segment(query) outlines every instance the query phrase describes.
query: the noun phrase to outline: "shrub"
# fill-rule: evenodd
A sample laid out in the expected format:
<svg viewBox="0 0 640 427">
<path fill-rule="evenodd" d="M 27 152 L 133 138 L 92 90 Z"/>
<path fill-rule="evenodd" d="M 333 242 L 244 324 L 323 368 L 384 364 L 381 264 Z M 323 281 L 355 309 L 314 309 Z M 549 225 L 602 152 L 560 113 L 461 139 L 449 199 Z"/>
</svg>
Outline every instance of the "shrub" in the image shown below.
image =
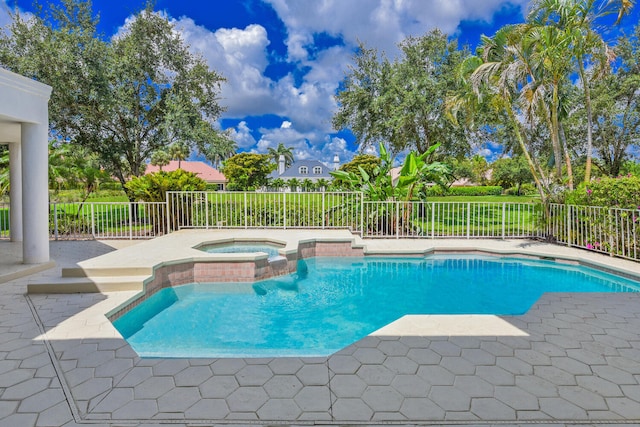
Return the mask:
<svg viewBox="0 0 640 427">
<path fill-rule="evenodd" d="M 604 178 L 595 180 L 586 185 L 582 184 L 575 190 L 567 195 L 566 199 L 566 203 L 570 204 L 619 208 L 632 209 L 640 209 L 640 178 L 633 176 L 627 176 L 616 178 Z"/>
<path fill-rule="evenodd" d="M 535 186 L 529 183 L 521 184 L 519 191 L 518 192 L 518 187 L 512 187 L 505 190 L 504 193 L 506 195 L 518 195 L 523 196 L 534 195 L 539 194 Z"/>
<path fill-rule="evenodd" d="M 453 187 L 448 188 L 444 194 L 438 194 L 436 189 L 439 186 L 434 186 L 429 189 L 426 196 L 437 196 L 441 195 L 452 196 L 477 196 L 502 195 L 503 191 L 503 188 L 499 186 L 475 186 Z"/>
<path fill-rule="evenodd" d="M 166 191 L 205 191 L 207 185 L 205 181 L 198 177 L 193 173 L 179 169 L 169 172 L 162 171 L 134 178 L 126 184 L 125 188 L 129 196 L 133 196 L 133 199 L 148 202 L 160 202 L 165 201 Z"/>
</svg>

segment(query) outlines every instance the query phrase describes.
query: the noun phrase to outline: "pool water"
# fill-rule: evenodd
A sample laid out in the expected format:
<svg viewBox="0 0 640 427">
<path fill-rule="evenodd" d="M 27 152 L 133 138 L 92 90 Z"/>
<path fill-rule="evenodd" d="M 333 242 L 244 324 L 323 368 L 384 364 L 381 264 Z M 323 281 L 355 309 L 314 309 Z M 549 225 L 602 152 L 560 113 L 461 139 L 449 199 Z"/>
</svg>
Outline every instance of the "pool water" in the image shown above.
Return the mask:
<svg viewBox="0 0 640 427">
<path fill-rule="evenodd" d="M 202 247 L 201 250 L 210 253 L 251 253 L 262 252 L 267 253 L 269 259 L 279 256 L 279 252 L 278 251 L 282 246 L 266 243 L 242 242 L 234 242 L 230 243 L 214 244 Z"/>
<path fill-rule="evenodd" d="M 514 315 L 523 314 L 546 292 L 636 292 L 640 290 L 639 283 L 584 267 L 562 265 L 547 261 L 471 256 L 437 256 L 424 259 L 407 258 L 314 258 L 299 261 L 297 274 L 252 283 L 193 284 L 161 290 L 113 323 L 141 357 L 264 357 L 287 356 L 326 356 L 352 343 L 406 314 L 483 314 Z"/>
</svg>

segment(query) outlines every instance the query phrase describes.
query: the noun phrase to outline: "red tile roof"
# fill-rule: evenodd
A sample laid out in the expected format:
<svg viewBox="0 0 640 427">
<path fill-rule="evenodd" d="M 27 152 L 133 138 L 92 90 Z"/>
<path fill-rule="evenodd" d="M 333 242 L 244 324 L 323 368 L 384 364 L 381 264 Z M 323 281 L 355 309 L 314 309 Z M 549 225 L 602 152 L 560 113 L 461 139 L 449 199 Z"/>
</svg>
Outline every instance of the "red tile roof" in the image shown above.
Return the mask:
<svg viewBox="0 0 640 427">
<path fill-rule="evenodd" d="M 199 177 L 209 183 L 226 183 L 227 181 L 226 177 L 220 172 L 211 166 L 199 161 L 180 161 L 180 169 L 186 171 L 195 173 Z M 178 169 L 179 161 L 170 161 L 169 164 L 162 167 L 162 171 L 169 172 Z M 148 164 L 144 174 L 146 174 L 157 172 L 161 169 L 157 166 Z"/>
</svg>

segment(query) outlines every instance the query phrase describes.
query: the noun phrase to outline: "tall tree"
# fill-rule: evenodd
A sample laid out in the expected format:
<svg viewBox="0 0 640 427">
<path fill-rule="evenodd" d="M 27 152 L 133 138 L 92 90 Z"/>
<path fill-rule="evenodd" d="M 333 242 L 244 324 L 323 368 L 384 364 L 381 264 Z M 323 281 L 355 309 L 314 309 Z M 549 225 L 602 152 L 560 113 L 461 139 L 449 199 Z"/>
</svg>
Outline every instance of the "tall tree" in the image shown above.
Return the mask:
<svg viewBox="0 0 640 427">
<path fill-rule="evenodd" d="M 505 120 L 509 128 L 513 131 L 519 151 L 524 155 L 543 202 L 547 201 L 550 191 L 549 180 L 544 170 L 539 163 L 529 140 L 525 139 L 525 129 L 523 123 L 518 119 L 521 114 L 521 108 L 519 104 L 522 99 L 519 91 L 529 83 L 528 50 L 521 44 L 524 27 L 520 25 L 503 26 L 493 37 L 482 36 L 478 52 L 478 56 L 467 59 L 469 63 L 465 68 L 469 74 L 469 81 L 479 101 L 489 103 L 496 109 L 504 113 Z M 533 105 L 531 96 L 526 105 Z M 473 98 L 468 101 L 473 103 Z"/>
<path fill-rule="evenodd" d="M 590 83 L 593 79 L 601 78 L 609 69 L 609 63 L 612 59 L 612 51 L 602 37 L 596 30 L 597 21 L 611 14 L 617 14 L 616 25 L 624 15 L 628 14 L 633 6 L 633 1 L 626 0 L 618 1 L 582 0 L 537 0 L 533 5 L 529 14 L 528 20 L 536 26 L 552 26 L 564 31 L 569 39 L 571 56 L 579 76 L 583 89 L 587 120 L 585 182 L 589 182 L 591 177 L 593 134 L 593 120 Z"/>
<path fill-rule="evenodd" d="M 191 53 L 172 23 L 166 17 L 152 11 L 150 5 L 129 21 L 117 36 L 106 42 L 96 32 L 97 19 L 93 14 L 90 0 L 62 0 L 61 6 L 50 5 L 46 12 L 28 19 L 15 13 L 8 33 L 0 33 L 0 65 L 54 86 L 50 113 L 52 134 L 66 143 L 78 144 L 97 154 L 101 165 L 124 185 L 129 177 L 142 174 L 146 162 L 153 152 L 179 142 L 192 146 L 200 141 L 203 122 L 211 123 L 223 111 L 218 102 L 218 95 L 223 78 L 209 68 L 203 59 Z"/>
<path fill-rule="evenodd" d="M 190 154 L 190 150 L 188 145 L 183 142 L 176 142 L 169 147 L 169 156 L 174 160 L 178 160 L 178 168 L 181 168 L 181 162 L 187 159 Z"/>
<path fill-rule="evenodd" d="M 222 162 L 236 154 L 237 148 L 237 144 L 231 137 L 228 131 L 219 132 L 215 131 L 212 131 L 204 143 L 199 145 L 199 150 L 205 157 L 216 169 L 220 169 Z"/>
<path fill-rule="evenodd" d="M 426 152 L 430 146 L 441 142 L 443 152 L 447 154 L 467 154 L 470 146 L 469 136 L 465 130 L 446 119 L 446 97 L 456 86 L 456 69 L 467 53 L 466 49 L 459 50 L 457 42 L 438 30 L 434 30 L 421 37 L 410 37 L 400 43 L 401 57 L 393 62 L 375 50 L 361 44 L 354 58 L 354 66 L 350 67 L 337 98 L 339 109 L 333 118 L 333 124 L 336 129 L 351 128 L 361 146 L 376 146 L 381 142 L 388 143 L 390 151 L 397 153 L 406 149 L 414 149 L 421 153 Z"/>
<path fill-rule="evenodd" d="M 274 170 L 274 164 L 270 162 L 270 158 L 267 154 L 239 153 L 226 160 L 223 165 L 221 171 L 229 181 L 228 188 L 231 190 L 253 190 L 266 185 L 268 181 L 268 174 Z"/>
<path fill-rule="evenodd" d="M 276 149 L 269 147 L 268 150 L 268 154 L 275 163 L 278 164 L 281 155 L 284 156 L 285 168 L 289 168 L 294 161 L 293 147 L 286 147 L 283 143 L 279 143 Z"/>
</svg>

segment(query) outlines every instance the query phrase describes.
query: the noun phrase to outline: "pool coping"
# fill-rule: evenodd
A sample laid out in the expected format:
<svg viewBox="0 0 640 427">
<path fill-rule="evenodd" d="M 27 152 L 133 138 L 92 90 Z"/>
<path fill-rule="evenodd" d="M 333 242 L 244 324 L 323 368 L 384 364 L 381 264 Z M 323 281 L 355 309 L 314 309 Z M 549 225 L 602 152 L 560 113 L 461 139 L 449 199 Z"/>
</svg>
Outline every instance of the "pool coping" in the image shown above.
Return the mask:
<svg viewBox="0 0 640 427">
<path fill-rule="evenodd" d="M 638 295 L 616 295 L 545 294 L 528 313 L 522 316 L 435 316 L 402 318 L 328 358 L 210 359 L 139 359 L 104 316 L 106 310 L 131 297 L 134 292 L 112 292 L 104 294 L 26 295 L 42 333 L 37 339 L 45 343 L 77 423 L 118 425 L 147 423 L 191 425 L 234 424 L 361 425 L 384 424 L 439 425 L 556 423 L 606 424 L 640 422 L 640 410 L 616 407 L 621 399 L 640 406 L 625 395 L 602 393 L 611 409 L 572 418 L 573 404 L 564 397 L 537 395 L 538 411 L 518 411 L 514 418 L 505 418 L 498 412 L 483 417 L 476 404 L 503 405 L 504 398 L 496 397 L 497 390 L 513 386 L 499 382 L 507 366 L 497 362 L 488 367 L 480 359 L 469 359 L 471 353 L 486 352 L 490 348 L 509 347 L 511 352 L 493 357 L 508 362 L 530 363 L 536 375 L 514 374 L 516 379 L 535 379 L 557 368 L 554 360 L 580 365 L 576 358 L 586 357 L 605 343 L 618 351 L 640 349 L 640 339 L 636 334 L 627 344 L 614 342 L 615 336 L 593 334 L 595 341 L 586 336 L 579 346 L 572 342 L 571 334 L 584 334 L 585 326 L 594 327 L 596 321 L 605 324 L 623 313 L 636 312 L 640 299 Z M 208 405 L 225 404 L 225 410 L 212 406 L 203 409 L 199 403 L 177 412 L 173 408 L 187 398 L 173 394 L 173 403 L 165 398 L 175 391 L 188 395 L 195 388 L 178 382 L 178 377 L 207 368 L 216 381 L 234 380 L 241 386 L 223 399 L 200 397 L 202 403 Z M 586 254 L 567 255 L 564 250 L 535 242 L 519 241 L 502 244 L 529 246 L 526 253 L 551 255 L 573 263 L 581 259 L 617 270 L 623 262 Z M 428 370 L 432 382 L 429 395 L 416 397 L 411 390 L 404 397 L 402 408 L 388 412 L 389 403 L 401 387 L 396 381 L 427 381 L 422 374 Z M 511 257 L 515 250 L 479 242 L 435 242 L 444 251 L 479 249 Z M 157 401 L 138 394 L 138 387 L 173 377 L 174 386 Z M 303 386 L 292 399 L 275 396 L 267 387 L 274 380 L 299 382 Z M 454 378 L 492 382 L 494 389 L 492 396 L 482 396 L 478 390 L 455 385 Z M 397 352 L 406 347 L 421 354 L 434 350 L 441 355 L 438 362 L 418 362 Z M 398 371 L 390 385 L 380 385 L 382 372 L 407 368 L 416 364 L 421 368 L 410 376 Z M 462 394 L 448 397 L 451 405 L 463 402 L 471 406 L 463 410 L 445 407 L 448 403 L 438 400 L 454 389 Z M 640 365 L 615 366 L 633 374 L 628 381 L 640 382 Z M 433 409 L 429 414 L 410 416 L 414 402 Z M 566 316 L 573 312 L 585 313 L 572 332 Z M 152 374 L 139 385 L 131 385 L 134 378 L 147 369 Z M 469 378 L 462 370 L 470 360 L 474 363 L 476 374 Z M 370 244 L 390 250 L 401 243 L 376 241 Z M 147 416 L 140 406 L 152 402 L 158 413 Z M 599 377 L 601 362 L 595 362 L 593 375 L 584 376 L 585 380 Z M 272 378 L 261 385 L 252 385 L 268 370 Z M 93 372 L 87 381 L 79 383 L 78 377 L 89 368 Z M 295 373 L 282 373 L 288 363 L 299 367 Z M 129 393 L 134 400 L 128 404 L 119 400 Z M 553 406 L 567 409 L 553 417 Z M 397 322 L 404 323 L 398 330 L 386 329 Z M 72 310 L 56 312 L 55 307 L 76 307 Z M 113 385 L 104 391 L 101 385 L 106 379 Z M 363 382 L 367 387 L 358 392 L 353 387 Z M 549 351 L 563 351 L 572 357 L 560 356 Z M 576 386 L 553 385 L 558 391 Z M 483 375 L 490 370 L 499 376 L 490 378 Z M 326 410 L 310 410 L 326 404 Z M 242 404 L 238 399 L 254 396 Z M 302 412 L 290 415 L 295 407 Z M 447 353 L 456 347 L 458 354 Z M 494 327 L 482 327 L 493 321 Z M 399 360 L 406 364 L 399 368 Z M 250 408 L 245 411 L 232 408 Z"/>
</svg>

